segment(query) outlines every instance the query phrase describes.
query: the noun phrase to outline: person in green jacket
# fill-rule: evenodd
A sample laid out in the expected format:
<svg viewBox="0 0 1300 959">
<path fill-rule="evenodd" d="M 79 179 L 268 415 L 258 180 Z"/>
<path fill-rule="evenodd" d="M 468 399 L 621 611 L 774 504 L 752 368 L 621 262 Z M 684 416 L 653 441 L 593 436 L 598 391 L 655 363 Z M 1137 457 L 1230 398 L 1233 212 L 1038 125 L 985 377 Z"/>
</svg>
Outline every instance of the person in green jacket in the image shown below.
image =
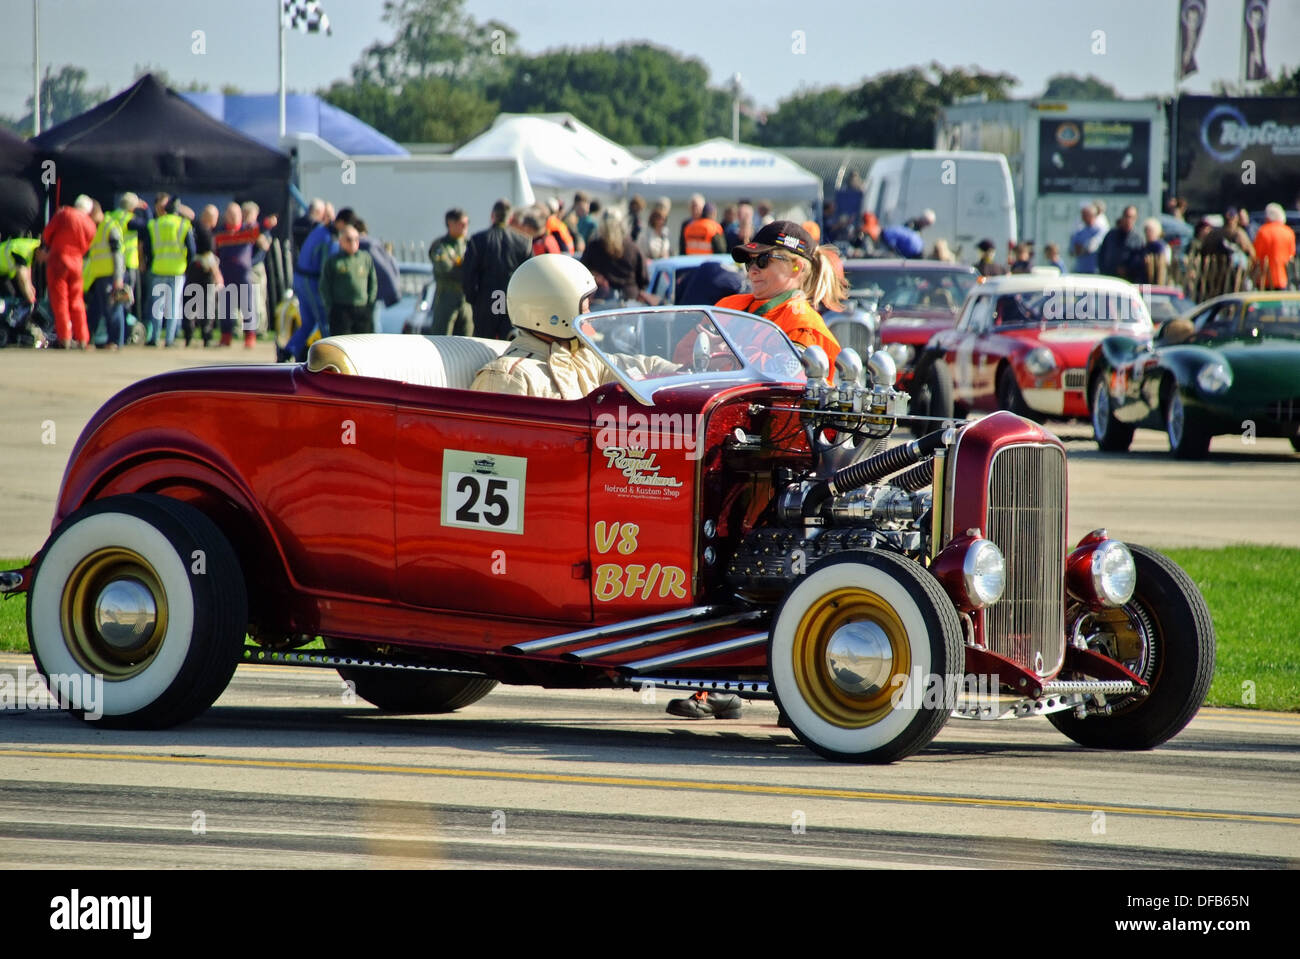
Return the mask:
<svg viewBox="0 0 1300 959">
<path fill-rule="evenodd" d="M 432 262 L 435 284 L 431 333 L 441 335 L 470 335 L 472 331 L 472 308 L 465 298 L 462 285 L 462 265 L 467 245 L 469 218 L 463 209 L 455 208 L 447 211 L 445 218 L 447 233 L 432 242 L 428 253 Z"/>
<path fill-rule="evenodd" d="M 378 294 L 378 280 L 373 260 L 368 252 L 360 250 L 360 235 L 356 227 L 345 223 L 339 232 L 337 252 L 328 256 L 322 267 L 319 286 L 322 304 L 329 318 L 329 329 L 332 336 L 353 333 L 372 333 L 374 328 L 374 307 Z"/>
</svg>

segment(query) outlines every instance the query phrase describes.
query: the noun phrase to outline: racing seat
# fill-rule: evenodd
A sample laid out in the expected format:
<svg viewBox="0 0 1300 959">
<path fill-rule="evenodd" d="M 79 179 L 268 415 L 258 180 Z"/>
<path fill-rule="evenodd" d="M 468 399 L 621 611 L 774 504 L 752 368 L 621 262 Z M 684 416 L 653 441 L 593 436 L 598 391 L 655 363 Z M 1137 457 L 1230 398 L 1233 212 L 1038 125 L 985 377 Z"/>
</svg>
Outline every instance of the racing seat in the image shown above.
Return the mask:
<svg viewBox="0 0 1300 959">
<path fill-rule="evenodd" d="M 468 337 L 433 335 L 351 334 L 324 338 L 314 343 L 308 351 L 307 367 L 310 372 L 329 372 L 388 379 L 423 386 L 469 389 L 475 375 L 480 368 L 501 354 L 509 345 L 507 341 Z"/>
</svg>

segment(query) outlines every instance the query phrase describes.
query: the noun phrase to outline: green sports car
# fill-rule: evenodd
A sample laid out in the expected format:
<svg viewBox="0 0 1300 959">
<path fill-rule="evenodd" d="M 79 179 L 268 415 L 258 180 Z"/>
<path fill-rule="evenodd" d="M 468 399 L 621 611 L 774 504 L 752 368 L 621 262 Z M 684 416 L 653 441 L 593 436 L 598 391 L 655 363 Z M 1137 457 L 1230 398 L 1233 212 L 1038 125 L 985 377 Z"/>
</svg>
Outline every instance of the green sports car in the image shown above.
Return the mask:
<svg viewBox="0 0 1300 959">
<path fill-rule="evenodd" d="M 1089 412 L 1098 446 L 1105 451 L 1127 451 L 1137 426 L 1165 429 L 1174 456 L 1188 460 L 1206 457 L 1212 436 L 1231 433 L 1264 437 L 1286 437 L 1300 453 L 1300 293 L 1262 291 L 1230 294 L 1209 300 L 1182 317 L 1165 323 L 1150 341 L 1114 335 L 1100 341 L 1089 357 L 1086 376 Z"/>
</svg>

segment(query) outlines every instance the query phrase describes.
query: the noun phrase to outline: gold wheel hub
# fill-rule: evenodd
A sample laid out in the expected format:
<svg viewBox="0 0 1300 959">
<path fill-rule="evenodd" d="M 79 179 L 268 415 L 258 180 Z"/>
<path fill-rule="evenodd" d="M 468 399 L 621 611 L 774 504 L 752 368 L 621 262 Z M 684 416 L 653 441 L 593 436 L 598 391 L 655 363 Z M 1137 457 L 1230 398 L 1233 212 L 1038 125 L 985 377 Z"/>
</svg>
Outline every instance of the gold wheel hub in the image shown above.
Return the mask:
<svg viewBox="0 0 1300 959">
<path fill-rule="evenodd" d="M 794 676 L 801 696 L 821 719 L 843 728 L 862 728 L 875 724 L 893 712 L 893 700 L 912 670 L 911 650 L 903 624 L 893 607 L 878 595 L 866 589 L 851 587 L 831 591 L 811 604 L 796 626 L 792 652 Z"/>
<path fill-rule="evenodd" d="M 143 556 L 129 549 L 113 547 L 95 551 L 86 557 L 74 568 L 64 587 L 60 604 L 60 618 L 64 636 L 70 650 L 82 668 L 111 680 L 125 680 L 144 670 L 160 648 L 167 629 L 168 609 L 166 595 L 157 572 Z"/>
</svg>

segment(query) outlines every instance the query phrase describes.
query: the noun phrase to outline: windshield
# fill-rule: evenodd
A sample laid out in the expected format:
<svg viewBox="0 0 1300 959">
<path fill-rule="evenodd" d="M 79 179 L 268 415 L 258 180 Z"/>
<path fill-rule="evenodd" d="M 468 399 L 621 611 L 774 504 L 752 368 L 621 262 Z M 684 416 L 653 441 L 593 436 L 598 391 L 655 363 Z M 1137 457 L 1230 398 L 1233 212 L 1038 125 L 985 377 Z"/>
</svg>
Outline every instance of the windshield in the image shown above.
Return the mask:
<svg viewBox="0 0 1300 959">
<path fill-rule="evenodd" d="M 1137 326 L 1150 326 L 1151 318 L 1142 300 L 1136 293 L 1123 290 L 1079 289 L 1065 287 L 1001 295 L 997 299 L 992 325 L 999 327 L 1056 323 L 1130 324 Z"/>
<path fill-rule="evenodd" d="M 661 308 L 597 313 L 584 316 L 577 325 L 578 336 L 598 353 L 627 390 L 646 406 L 653 405 L 653 394 L 658 389 L 690 383 L 729 383 L 749 381 L 803 384 L 805 380 L 798 351 L 775 325 L 752 315 L 726 310 Z"/>
<path fill-rule="evenodd" d="M 1260 300 L 1247 303 L 1243 327 L 1247 336 L 1300 340 L 1300 300 Z"/>
<path fill-rule="evenodd" d="M 1158 294 L 1152 293 L 1147 296 L 1150 315 L 1153 322 L 1159 324 L 1179 316 L 1186 307 L 1186 301 L 1170 294 Z"/>
<path fill-rule="evenodd" d="M 949 309 L 955 312 L 962 304 L 968 292 L 976 284 L 977 276 L 961 271 L 860 268 L 846 267 L 846 277 L 850 284 L 850 297 L 877 300 L 879 308 L 895 308 Z"/>
</svg>

